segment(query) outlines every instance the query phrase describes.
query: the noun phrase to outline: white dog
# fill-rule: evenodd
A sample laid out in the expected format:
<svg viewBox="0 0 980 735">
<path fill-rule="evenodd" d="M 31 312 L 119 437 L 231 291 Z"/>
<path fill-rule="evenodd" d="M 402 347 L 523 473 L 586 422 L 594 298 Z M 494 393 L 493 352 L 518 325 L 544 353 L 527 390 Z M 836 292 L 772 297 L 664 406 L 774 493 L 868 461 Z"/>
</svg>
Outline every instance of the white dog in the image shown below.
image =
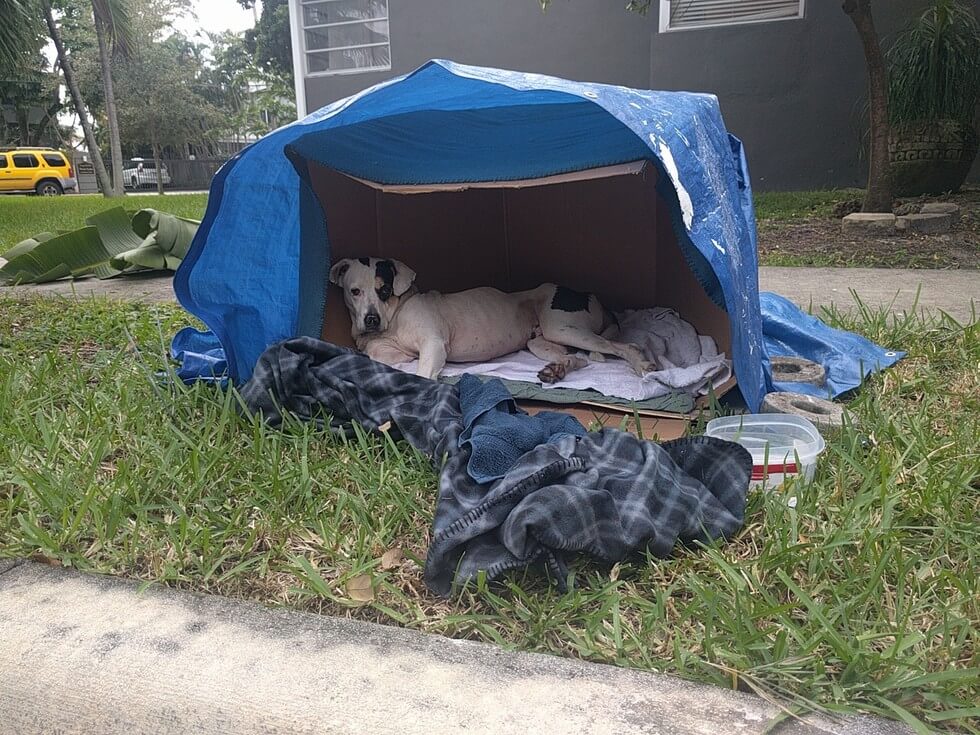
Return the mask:
<svg viewBox="0 0 980 735">
<path fill-rule="evenodd" d="M 507 294 L 489 286 L 445 295 L 435 292 L 419 293 L 414 284 L 416 273 L 398 260 L 363 258 L 341 260 L 332 266 L 329 281 L 343 289 L 344 299 L 352 319 L 352 335 L 359 350 L 378 362 L 393 365 L 419 359 L 417 374 L 435 380 L 446 362 L 477 362 L 489 360 L 526 348 L 549 364 L 538 373 L 543 383 L 558 383 L 570 372 L 588 365 L 588 360 L 573 351 L 584 350 L 594 360 L 603 360 L 606 354 L 623 358 L 641 376 L 657 368 L 636 345 L 616 342 L 607 338 L 616 332 L 615 320 L 595 296 L 547 283 L 533 290 Z"/>
</svg>

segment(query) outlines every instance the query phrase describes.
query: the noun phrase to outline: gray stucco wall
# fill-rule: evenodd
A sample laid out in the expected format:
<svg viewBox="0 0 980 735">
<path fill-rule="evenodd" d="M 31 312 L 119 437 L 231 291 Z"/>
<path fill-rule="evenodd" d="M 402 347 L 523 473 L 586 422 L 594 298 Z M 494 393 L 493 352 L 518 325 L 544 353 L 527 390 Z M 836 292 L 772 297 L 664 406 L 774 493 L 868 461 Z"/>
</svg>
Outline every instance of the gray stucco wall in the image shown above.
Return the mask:
<svg viewBox="0 0 980 735">
<path fill-rule="evenodd" d="M 433 58 L 444 58 L 464 63 L 541 73 L 585 81 L 608 82 L 648 89 L 651 29 L 656 29 L 656 20 L 629 13 L 618 0 L 555 0 L 549 10 L 543 13 L 537 0 L 389 0 L 392 68 L 390 72 L 310 77 L 306 83 L 309 111 L 381 81 L 408 72 Z"/>
<path fill-rule="evenodd" d="M 578 80 L 613 83 L 642 88 L 710 92 L 718 95 L 728 129 L 745 142 L 754 186 L 760 190 L 791 190 L 863 185 L 866 163 L 860 154 L 866 81 L 863 56 L 856 32 L 836 0 L 807 0 L 806 19 L 658 34 L 657 0 L 646 18 L 626 11 L 622 0 L 554 0 L 545 14 L 534 0 L 389 0 L 392 66 L 391 72 L 315 77 L 306 79 L 307 104 L 309 111 L 395 75 L 409 72 L 431 58 L 448 58 L 459 62 L 550 74 Z M 885 38 L 927 0 L 889 0 L 875 5 L 879 33 Z"/>
<path fill-rule="evenodd" d="M 859 153 L 862 141 L 867 78 L 862 49 L 855 29 L 837 1 L 808 0 L 805 19 L 655 35 L 651 57 L 650 85 L 655 88 L 712 92 L 718 95 L 727 128 L 745 142 L 754 187 L 761 189 L 797 190 L 841 186 L 864 186 L 866 161 Z M 876 24 L 882 37 L 895 32 L 900 21 L 925 3 L 921 0 L 891 0 L 876 4 Z"/>
</svg>

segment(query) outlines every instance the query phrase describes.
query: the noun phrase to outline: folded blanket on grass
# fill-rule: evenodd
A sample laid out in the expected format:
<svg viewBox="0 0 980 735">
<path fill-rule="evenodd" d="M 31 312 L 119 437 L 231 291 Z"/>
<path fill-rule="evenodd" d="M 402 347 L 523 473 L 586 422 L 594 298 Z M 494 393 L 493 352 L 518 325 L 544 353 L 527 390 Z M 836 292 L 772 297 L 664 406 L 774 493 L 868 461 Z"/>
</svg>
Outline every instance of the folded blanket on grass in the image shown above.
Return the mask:
<svg viewBox="0 0 980 735">
<path fill-rule="evenodd" d="M 273 345 L 260 358 L 251 379 L 240 390 L 248 409 L 276 425 L 289 413 L 343 430 L 355 422 L 372 432 L 391 421 L 393 431 L 432 459 L 440 474 L 438 498 L 424 574 L 426 583 L 436 594 L 444 595 L 484 571 L 491 580 L 508 570 L 543 563 L 563 590 L 568 576 L 566 556 L 580 551 L 609 564 L 645 548 L 660 558 L 669 555 L 677 542 L 707 541 L 729 536 L 741 527 L 752 463 L 749 453 L 736 444 L 704 436 L 657 444 L 611 429 L 583 435 L 568 434 L 520 455 L 502 478 L 481 484 L 467 473 L 472 445 L 460 439 L 466 429 L 457 388 L 395 370 L 346 349 L 303 336 Z"/>
</svg>

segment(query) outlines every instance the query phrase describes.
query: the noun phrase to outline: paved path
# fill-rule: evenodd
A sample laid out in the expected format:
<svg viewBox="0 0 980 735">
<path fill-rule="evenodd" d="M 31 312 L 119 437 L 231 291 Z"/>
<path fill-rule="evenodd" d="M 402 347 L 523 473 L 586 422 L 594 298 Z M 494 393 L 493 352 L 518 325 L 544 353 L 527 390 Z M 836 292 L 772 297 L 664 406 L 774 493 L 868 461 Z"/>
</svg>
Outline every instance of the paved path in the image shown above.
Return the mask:
<svg viewBox="0 0 980 735">
<path fill-rule="evenodd" d="M 760 735 L 781 709 L 754 696 L 661 675 L 536 654 L 508 652 L 491 645 L 450 639 L 396 628 L 302 613 L 156 587 L 139 594 L 134 583 L 27 563 L 18 566 L 0 561 L 0 733 L 97 733 L 101 735 L 287 733 L 439 735 L 446 733 L 643 733 Z M 790 720 L 774 729 L 781 735 L 904 735 L 910 731 L 900 724 L 869 717 L 832 720 L 808 715 L 805 722 Z"/>
<path fill-rule="evenodd" d="M 92 277 L 73 280 L 66 280 L 34 285 L 22 285 L 11 287 L 0 287 L 0 296 L 29 296 L 34 294 L 83 298 L 95 296 L 149 302 L 172 301 L 176 300 L 171 284 L 173 273 L 151 273 L 149 274 L 138 274 L 106 280 L 100 280 Z"/>
<path fill-rule="evenodd" d="M 873 306 L 887 306 L 897 312 L 908 311 L 914 307 L 932 312 L 943 310 L 964 324 L 980 317 L 980 271 L 964 270 L 913 270 L 891 269 L 763 267 L 760 271 L 761 289 L 785 295 L 804 308 L 812 307 L 817 314 L 820 307 L 834 303 L 843 308 L 855 308 L 855 302 L 849 290 L 854 289 L 866 304 Z M 98 295 L 145 301 L 162 301 L 175 299 L 170 284 L 171 274 L 140 275 L 101 281 L 92 278 L 39 285 L 0 289 L 0 295 L 41 293 L 83 296 Z"/>
<path fill-rule="evenodd" d="M 963 324 L 977 320 L 980 315 L 980 270 L 914 270 L 894 269 L 762 267 L 760 271 L 760 289 L 787 296 L 805 309 L 812 303 L 814 313 L 819 313 L 819 307 L 832 304 L 854 309 L 856 303 L 850 291 L 855 291 L 863 302 L 870 306 L 886 306 L 896 312 L 924 309 L 931 312 L 942 309 Z"/>
</svg>

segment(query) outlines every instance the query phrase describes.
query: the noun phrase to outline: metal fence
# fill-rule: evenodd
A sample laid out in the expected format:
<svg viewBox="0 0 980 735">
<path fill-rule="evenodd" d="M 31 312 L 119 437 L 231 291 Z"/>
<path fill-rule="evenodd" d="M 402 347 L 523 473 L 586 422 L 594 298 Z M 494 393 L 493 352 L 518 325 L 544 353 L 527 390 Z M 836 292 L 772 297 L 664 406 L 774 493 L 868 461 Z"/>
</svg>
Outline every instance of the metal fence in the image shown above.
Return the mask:
<svg viewBox="0 0 980 735">
<path fill-rule="evenodd" d="M 200 158 L 196 159 L 162 159 L 159 177 L 165 191 L 207 190 L 210 186 L 211 180 L 220 167 L 226 162 L 227 158 Z M 156 190 L 158 185 L 158 175 L 154 161 L 150 159 L 124 161 L 122 175 L 124 187 L 127 191 Z M 111 165 L 106 162 L 111 176 Z"/>
<path fill-rule="evenodd" d="M 167 160 L 163 162 L 168 168 L 172 182 L 172 187 L 176 189 L 187 190 L 208 189 L 214 176 L 227 159 L 222 158 L 218 159 L 196 159 L 192 160 L 182 159 Z"/>
</svg>

